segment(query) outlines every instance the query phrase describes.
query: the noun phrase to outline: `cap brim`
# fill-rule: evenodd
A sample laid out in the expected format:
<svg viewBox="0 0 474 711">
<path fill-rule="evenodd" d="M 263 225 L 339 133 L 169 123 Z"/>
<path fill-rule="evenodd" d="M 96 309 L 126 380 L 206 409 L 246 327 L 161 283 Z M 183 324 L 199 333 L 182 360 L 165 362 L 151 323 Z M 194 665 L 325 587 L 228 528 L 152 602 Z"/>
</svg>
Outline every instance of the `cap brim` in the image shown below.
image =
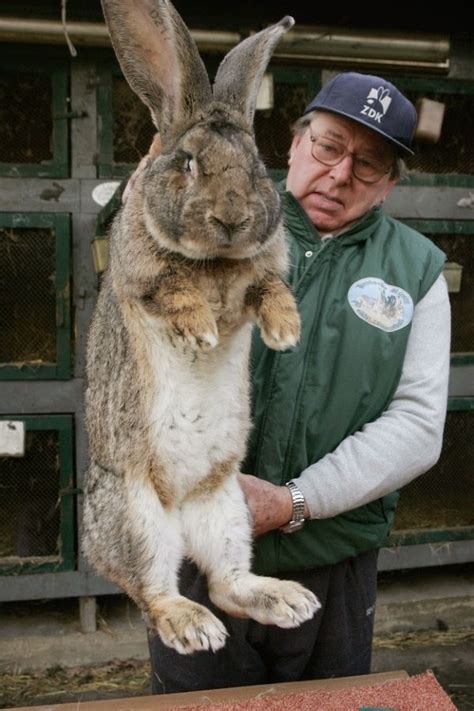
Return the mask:
<svg viewBox="0 0 474 711">
<path fill-rule="evenodd" d="M 414 155 L 414 151 L 395 139 L 383 132 L 383 131 L 372 125 L 367 123 L 361 119 L 355 117 L 351 114 L 342 111 L 327 107 L 322 104 L 318 104 L 317 106 L 313 106 L 305 111 L 305 113 L 315 110 L 323 110 L 332 113 L 344 116 L 362 125 L 384 137 L 388 141 L 401 151 L 406 155 Z"/>
</svg>

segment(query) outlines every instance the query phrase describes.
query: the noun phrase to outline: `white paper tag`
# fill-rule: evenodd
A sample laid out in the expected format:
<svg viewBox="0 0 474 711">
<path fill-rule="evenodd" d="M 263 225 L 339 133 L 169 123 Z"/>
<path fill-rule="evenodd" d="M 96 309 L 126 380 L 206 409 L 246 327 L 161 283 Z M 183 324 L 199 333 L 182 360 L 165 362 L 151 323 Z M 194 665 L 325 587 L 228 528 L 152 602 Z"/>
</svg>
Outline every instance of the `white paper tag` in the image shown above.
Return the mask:
<svg viewBox="0 0 474 711">
<path fill-rule="evenodd" d="M 21 457 L 25 456 L 25 429 L 23 421 L 5 420 L 7 421 L 0 421 L 0 456 Z"/>
<path fill-rule="evenodd" d="M 108 181 L 100 184 L 95 187 L 92 192 L 92 198 L 98 205 L 102 206 L 106 205 L 113 195 L 120 184 L 120 181 Z"/>
</svg>

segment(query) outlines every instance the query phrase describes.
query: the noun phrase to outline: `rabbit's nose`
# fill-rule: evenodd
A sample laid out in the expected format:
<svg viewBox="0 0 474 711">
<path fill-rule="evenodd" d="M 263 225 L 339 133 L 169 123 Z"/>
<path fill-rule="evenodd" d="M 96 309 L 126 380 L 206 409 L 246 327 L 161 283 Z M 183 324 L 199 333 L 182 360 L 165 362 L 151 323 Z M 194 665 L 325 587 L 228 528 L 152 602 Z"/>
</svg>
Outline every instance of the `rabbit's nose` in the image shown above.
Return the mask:
<svg viewBox="0 0 474 711">
<path fill-rule="evenodd" d="M 213 215 L 211 218 L 212 223 L 218 228 L 219 236 L 222 241 L 231 243 L 233 235 L 237 232 L 239 228 L 245 220 L 238 222 L 233 222 L 224 220 Z"/>
</svg>

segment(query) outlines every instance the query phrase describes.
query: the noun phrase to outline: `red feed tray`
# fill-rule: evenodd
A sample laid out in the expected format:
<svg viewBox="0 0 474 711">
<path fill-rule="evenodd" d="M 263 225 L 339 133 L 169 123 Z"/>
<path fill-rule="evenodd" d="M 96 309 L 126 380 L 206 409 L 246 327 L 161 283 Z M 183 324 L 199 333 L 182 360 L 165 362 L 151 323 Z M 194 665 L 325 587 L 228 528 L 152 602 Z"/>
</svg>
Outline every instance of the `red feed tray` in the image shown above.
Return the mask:
<svg viewBox="0 0 474 711">
<path fill-rule="evenodd" d="M 369 708 L 387 711 L 456 711 L 456 708 L 430 671 L 424 674 L 397 681 L 392 681 L 372 686 L 352 688 L 334 691 L 314 691 L 286 694 L 282 696 L 265 696 L 251 700 L 206 705 L 178 706 L 169 708 L 181 711 L 200 711 L 204 708 L 208 711 L 250 711 L 289 711 L 293 710 L 302 711 L 356 711 Z"/>
<path fill-rule="evenodd" d="M 71 703 L 19 708 L 11 711 L 203 711 L 322 711 L 421 711 L 457 711 L 455 707 L 430 671 L 410 678 L 405 671 L 395 671 L 347 678 L 307 681 L 192 692 L 177 694 L 92 701 L 76 701 Z"/>
</svg>

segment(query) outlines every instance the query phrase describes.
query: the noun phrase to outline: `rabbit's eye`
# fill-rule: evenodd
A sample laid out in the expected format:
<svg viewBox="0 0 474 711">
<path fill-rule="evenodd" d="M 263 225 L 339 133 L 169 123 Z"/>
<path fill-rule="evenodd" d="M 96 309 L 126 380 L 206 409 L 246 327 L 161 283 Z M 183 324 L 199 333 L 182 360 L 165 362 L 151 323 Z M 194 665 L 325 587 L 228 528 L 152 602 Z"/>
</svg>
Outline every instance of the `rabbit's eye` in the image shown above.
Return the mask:
<svg viewBox="0 0 474 711">
<path fill-rule="evenodd" d="M 195 173 L 195 162 L 192 156 L 188 156 L 185 158 L 184 167 L 184 171 L 188 173 Z"/>
</svg>

